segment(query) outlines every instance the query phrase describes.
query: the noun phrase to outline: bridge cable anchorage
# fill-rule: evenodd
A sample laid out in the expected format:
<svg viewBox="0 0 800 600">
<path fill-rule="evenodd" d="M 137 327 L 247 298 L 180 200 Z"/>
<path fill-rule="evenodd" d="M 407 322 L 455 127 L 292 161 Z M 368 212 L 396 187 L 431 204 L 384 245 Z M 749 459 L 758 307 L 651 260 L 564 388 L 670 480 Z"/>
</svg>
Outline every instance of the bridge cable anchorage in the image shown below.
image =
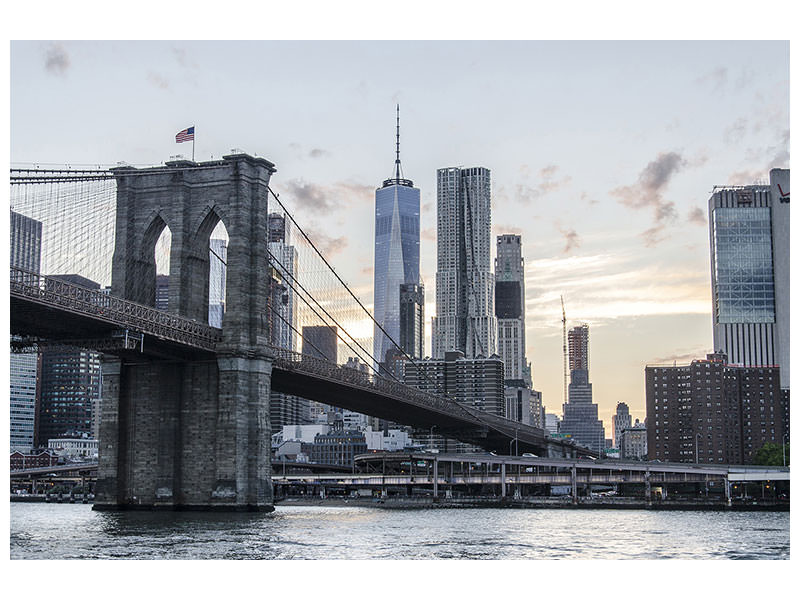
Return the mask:
<svg viewBox="0 0 800 600">
<path fill-rule="evenodd" d="M 357 345 L 366 356 L 375 361 L 375 358 L 344 328 L 337 321 L 320 303 L 286 268 L 281 261 L 277 259 L 271 251 L 267 249 L 269 256 L 281 269 L 288 276 L 300 287 L 307 296 L 313 300 L 331 321 L 337 326 L 337 337 L 355 354 L 359 357 L 359 353 L 340 335 L 338 331 L 341 330 Z M 298 296 L 314 313 L 322 322 L 327 322 L 319 314 L 298 291 L 292 284 L 287 281 L 289 285 Z M 371 369 L 377 373 L 372 365 L 365 361 Z M 300 333 L 301 338 L 305 341 L 305 337 Z M 323 357 L 324 353 L 320 352 Z M 293 330 L 297 331 L 291 326 Z"/>
<path fill-rule="evenodd" d="M 382 326 L 366 308 L 345 282 L 339 276 L 332 267 L 285 206 L 280 200 L 277 194 L 267 185 L 268 191 L 278 203 L 294 225 L 327 267 L 363 311 L 394 346 L 394 347 L 400 351 L 407 361 L 418 367 L 418 364 L 386 331 Z M 449 395 L 446 391 L 441 388 L 441 384 L 433 380 L 427 375 L 423 369 L 418 368 L 417 372 L 422 374 L 423 378 L 427 380 L 443 396 L 455 402 L 456 400 Z"/>
</svg>

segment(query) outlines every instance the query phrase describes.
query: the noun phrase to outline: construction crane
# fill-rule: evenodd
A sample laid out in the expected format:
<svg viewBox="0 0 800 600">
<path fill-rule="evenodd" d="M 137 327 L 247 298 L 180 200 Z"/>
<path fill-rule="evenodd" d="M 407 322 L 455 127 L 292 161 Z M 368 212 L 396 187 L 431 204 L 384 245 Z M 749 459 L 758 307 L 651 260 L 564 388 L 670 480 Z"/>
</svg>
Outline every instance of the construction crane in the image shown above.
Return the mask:
<svg viewBox="0 0 800 600">
<path fill-rule="evenodd" d="M 563 388 L 564 404 L 567 404 L 567 389 L 568 385 L 567 381 L 567 360 L 568 354 L 567 343 L 566 320 L 564 300 L 561 294 L 562 318 L 562 339 L 563 361 L 563 379 L 564 377 Z"/>
</svg>

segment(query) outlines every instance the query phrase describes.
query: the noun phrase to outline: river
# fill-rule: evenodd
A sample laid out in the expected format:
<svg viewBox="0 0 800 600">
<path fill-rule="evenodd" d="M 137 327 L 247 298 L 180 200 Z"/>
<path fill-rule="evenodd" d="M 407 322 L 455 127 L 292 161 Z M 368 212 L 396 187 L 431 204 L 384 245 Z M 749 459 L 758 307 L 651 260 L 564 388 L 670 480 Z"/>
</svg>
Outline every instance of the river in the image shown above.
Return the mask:
<svg viewBox="0 0 800 600">
<path fill-rule="evenodd" d="M 682 511 L 531 509 L 388 509 L 340 506 L 277 506 L 275 512 L 238 514 L 154 512 L 94 512 L 88 504 L 10 503 L 10 558 L 15 559 L 637 559 L 789 559 L 789 512 L 696 512 Z"/>
</svg>

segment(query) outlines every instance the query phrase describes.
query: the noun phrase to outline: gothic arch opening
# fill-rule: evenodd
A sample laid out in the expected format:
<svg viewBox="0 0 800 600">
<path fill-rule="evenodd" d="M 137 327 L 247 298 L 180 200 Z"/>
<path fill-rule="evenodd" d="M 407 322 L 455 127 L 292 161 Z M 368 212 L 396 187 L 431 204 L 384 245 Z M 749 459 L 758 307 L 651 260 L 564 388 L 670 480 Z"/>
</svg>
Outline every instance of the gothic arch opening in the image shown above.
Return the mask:
<svg viewBox="0 0 800 600">
<path fill-rule="evenodd" d="M 228 233 L 223 221 L 221 219 L 210 234 L 208 252 L 209 256 L 208 299 L 208 322 L 210 326 L 221 328 L 226 306 L 227 249 L 229 238 Z"/>
</svg>

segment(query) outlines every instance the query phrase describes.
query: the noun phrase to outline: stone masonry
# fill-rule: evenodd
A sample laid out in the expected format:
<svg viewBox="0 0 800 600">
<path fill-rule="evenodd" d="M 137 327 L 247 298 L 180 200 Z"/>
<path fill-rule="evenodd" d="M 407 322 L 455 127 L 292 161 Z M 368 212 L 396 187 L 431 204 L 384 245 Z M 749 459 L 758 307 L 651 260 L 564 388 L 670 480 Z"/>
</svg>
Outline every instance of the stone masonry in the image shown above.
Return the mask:
<svg viewBox="0 0 800 600">
<path fill-rule="evenodd" d="M 114 170 L 117 181 L 116 238 L 112 269 L 112 295 L 151 306 L 155 305 L 155 243 L 167 225 L 172 235 L 169 287 L 169 312 L 204 322 L 208 321 L 209 237 L 220 220 L 224 223 L 230 239 L 227 254 L 227 302 L 222 328 L 223 338 L 215 353 L 170 358 L 142 355 L 103 358 L 103 399 L 96 509 L 155 508 L 209 510 L 272 510 L 269 404 L 272 361 L 267 353 L 266 300 L 268 291 L 267 230 L 267 187 L 275 165 L 263 159 L 237 153 L 212 162 L 175 161 L 158 168 L 138 169 L 123 166 Z"/>
</svg>

